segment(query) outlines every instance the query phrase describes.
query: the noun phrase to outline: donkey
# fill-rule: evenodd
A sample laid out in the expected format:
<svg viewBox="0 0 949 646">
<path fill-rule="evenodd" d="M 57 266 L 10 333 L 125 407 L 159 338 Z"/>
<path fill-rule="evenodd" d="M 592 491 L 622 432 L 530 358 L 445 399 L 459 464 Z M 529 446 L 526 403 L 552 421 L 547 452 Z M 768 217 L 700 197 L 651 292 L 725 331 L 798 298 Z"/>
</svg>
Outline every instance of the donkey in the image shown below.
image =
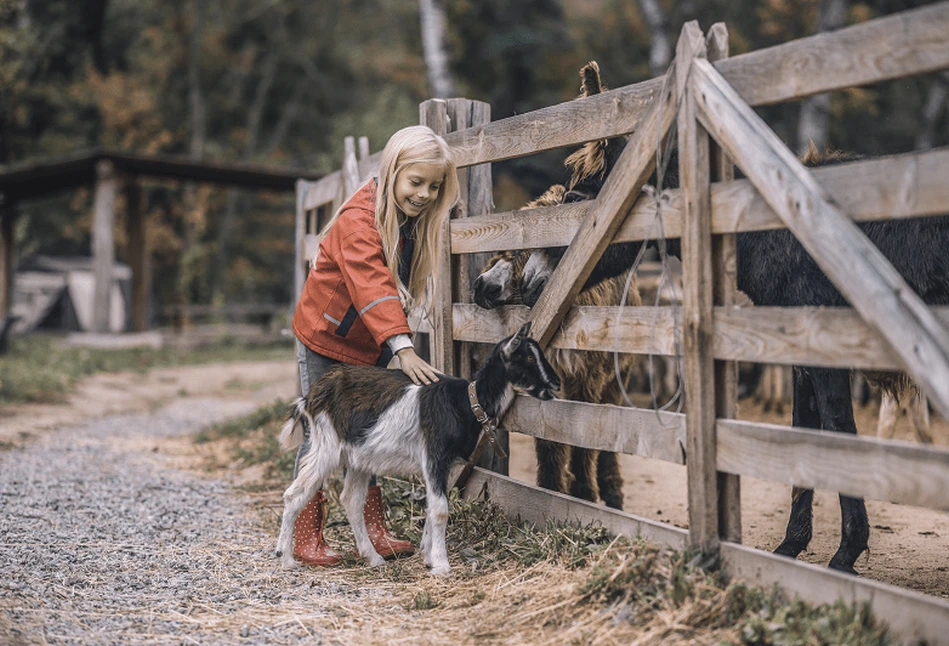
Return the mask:
<svg viewBox="0 0 949 646">
<path fill-rule="evenodd" d="M 422 474 L 427 490 L 427 513 L 421 542 L 424 561 L 437 576 L 450 572 L 445 542 L 448 513 L 448 478 L 452 461 L 467 458 L 474 450 L 483 426 L 474 413 L 478 406 L 495 423 L 512 404 L 515 394 L 521 392 L 542 400 L 550 400 L 562 384 L 536 342 L 528 337 L 530 322 L 498 343 L 472 381 L 445 376 L 430 386 L 415 386 L 403 372 L 372 367 L 335 365 L 310 387 L 308 394 L 292 402 L 279 439 L 284 450 L 300 446 L 304 427 L 310 431 L 311 447 L 301 460 L 301 468 L 284 495 L 284 512 L 276 550 L 285 568 L 297 567 L 291 549 L 295 522 L 302 509 L 328 476 L 341 467 L 346 467 L 341 498 L 351 525 L 358 552 L 373 566 L 383 565 L 384 559 L 375 551 L 367 533 L 363 514 L 370 474 Z"/>
<path fill-rule="evenodd" d="M 737 288 L 747 294 L 756 306 L 846 306 L 847 302 L 790 231 L 780 230 L 737 233 Z M 857 224 L 928 305 L 949 305 L 949 217 L 942 216 Z M 799 366 L 793 370 L 793 426 L 857 435 L 850 386 L 850 370 Z M 869 521 L 863 499 L 839 495 L 842 517 L 840 546 L 828 565 L 833 569 L 855 574 L 854 563 L 868 547 Z M 812 536 L 813 490 L 794 488 L 790 515 L 784 541 L 775 549 L 775 553 L 795 558 L 807 547 Z M 565 248 L 536 250 L 526 264 L 521 292 L 525 304 L 534 305 L 563 253 Z M 612 244 L 596 266 L 587 282 L 602 280 L 628 270 L 642 242 Z M 820 154 L 813 145 L 801 161 L 811 167 L 853 159 L 840 153 Z M 602 186 L 603 173 L 599 182 L 589 182 L 584 188 L 586 198 L 595 197 Z M 900 380 L 890 377 L 878 386 L 895 393 Z M 668 253 L 680 255 L 680 240 L 668 240 Z"/>
<path fill-rule="evenodd" d="M 536 478 L 538 486 L 594 502 L 600 498 L 608 507 L 623 509 L 622 477 L 615 453 L 580 448 L 535 437 L 535 450 L 538 464 Z M 622 405 L 623 401 L 620 385 L 616 380 L 613 354 L 609 352 L 547 349 L 548 358 L 561 377 L 564 398 L 576 401 Z M 492 257 L 474 282 L 474 302 L 487 309 L 520 302 L 519 286 L 524 263 L 529 251 L 502 251 Z M 575 305 L 620 305 L 626 277 L 615 277 L 583 290 L 577 296 Z M 553 185 L 541 196 L 524 206 L 521 210 L 561 204 L 566 190 L 562 185 Z M 622 354 L 618 360 L 625 384 L 638 371 L 640 360 L 634 355 Z M 634 278 L 625 304 L 633 306 L 642 305 Z"/>
</svg>

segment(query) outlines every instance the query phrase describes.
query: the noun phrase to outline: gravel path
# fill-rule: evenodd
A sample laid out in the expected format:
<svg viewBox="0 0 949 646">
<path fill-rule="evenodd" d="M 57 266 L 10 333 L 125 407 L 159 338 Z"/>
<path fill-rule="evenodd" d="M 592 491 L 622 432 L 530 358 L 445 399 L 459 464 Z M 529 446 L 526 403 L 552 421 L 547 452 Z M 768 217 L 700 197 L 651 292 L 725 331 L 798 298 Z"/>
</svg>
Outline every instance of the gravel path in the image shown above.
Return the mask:
<svg viewBox="0 0 949 646">
<path fill-rule="evenodd" d="M 47 434 L 22 447 L 0 452 L 0 644 L 201 644 L 322 643 L 298 621 L 276 616 L 285 602 L 318 598 L 321 593 L 357 597 L 365 593 L 336 583 L 320 583 L 304 571 L 288 572 L 277 569 L 273 538 L 256 524 L 247 498 L 224 481 L 172 468 L 155 447 L 163 440 L 192 434 L 211 424 L 250 412 L 258 405 L 251 400 L 182 399 L 148 415 L 116 415 Z"/>
</svg>

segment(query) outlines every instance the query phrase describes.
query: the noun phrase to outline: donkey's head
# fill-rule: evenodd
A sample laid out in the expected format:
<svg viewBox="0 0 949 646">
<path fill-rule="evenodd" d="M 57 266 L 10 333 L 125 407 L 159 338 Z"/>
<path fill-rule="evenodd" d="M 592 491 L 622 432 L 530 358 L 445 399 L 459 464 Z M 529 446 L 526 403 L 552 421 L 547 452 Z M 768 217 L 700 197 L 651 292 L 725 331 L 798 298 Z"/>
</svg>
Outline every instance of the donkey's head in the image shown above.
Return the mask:
<svg viewBox="0 0 949 646">
<path fill-rule="evenodd" d="M 528 336 L 531 325 L 528 321 L 513 335 L 502 340 L 495 348 L 505 366 L 507 378 L 515 392 L 522 392 L 542 400 L 550 400 L 561 387 L 560 379 L 547 360 L 537 342 Z"/>
<path fill-rule="evenodd" d="M 502 251 L 491 258 L 473 284 L 473 294 L 475 303 L 484 308 L 488 309 L 521 302 L 519 287 L 524 266 L 530 251 Z M 566 189 L 560 184 L 551 186 L 544 194 L 519 209 L 523 210 L 545 206 L 561 205 Z"/>
</svg>

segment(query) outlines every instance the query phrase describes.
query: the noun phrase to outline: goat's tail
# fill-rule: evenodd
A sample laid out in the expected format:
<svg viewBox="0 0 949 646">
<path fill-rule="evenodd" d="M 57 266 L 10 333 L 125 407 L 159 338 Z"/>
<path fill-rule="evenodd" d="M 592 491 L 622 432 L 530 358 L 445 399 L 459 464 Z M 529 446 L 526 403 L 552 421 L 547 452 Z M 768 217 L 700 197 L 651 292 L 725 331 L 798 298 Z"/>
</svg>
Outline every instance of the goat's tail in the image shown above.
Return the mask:
<svg viewBox="0 0 949 646">
<path fill-rule="evenodd" d="M 280 448 L 286 451 L 297 448 L 302 444 L 305 430 L 312 427 L 312 421 L 307 411 L 306 402 L 306 397 L 299 397 L 290 404 L 285 422 L 279 437 Z"/>
</svg>

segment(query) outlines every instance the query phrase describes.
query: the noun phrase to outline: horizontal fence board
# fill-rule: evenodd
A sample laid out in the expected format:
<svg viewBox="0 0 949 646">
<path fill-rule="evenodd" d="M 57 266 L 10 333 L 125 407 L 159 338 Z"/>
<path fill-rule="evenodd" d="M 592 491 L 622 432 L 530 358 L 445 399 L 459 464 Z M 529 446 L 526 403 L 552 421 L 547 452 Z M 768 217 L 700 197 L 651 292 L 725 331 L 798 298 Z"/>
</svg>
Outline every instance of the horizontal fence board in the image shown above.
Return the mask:
<svg viewBox="0 0 949 646">
<path fill-rule="evenodd" d="M 774 480 L 801 487 L 828 490 L 856 496 L 949 511 L 949 449 L 926 446 L 910 443 L 750 422 L 719 419 L 717 423 L 717 470 L 734 474 Z"/>
<path fill-rule="evenodd" d="M 334 171 L 316 182 L 312 183 L 309 187 L 303 201 L 303 212 L 309 211 L 334 201 L 338 196 L 341 190 L 341 184 L 343 180 L 341 171 Z"/>
<path fill-rule="evenodd" d="M 945 168 L 949 167 L 949 149 L 943 148 L 924 152 L 890 156 L 812 169 L 811 174 L 853 220 L 866 221 L 949 214 L 949 183 L 944 181 Z M 598 205 L 594 200 L 559 206 L 491 214 L 451 222 L 452 254 L 563 246 L 570 243 L 584 217 Z M 711 185 L 712 231 L 719 234 L 785 228 L 783 223 L 747 179 Z M 630 211 L 612 242 L 622 242 L 657 238 L 656 202 L 641 197 Z M 681 198 L 679 190 L 668 190 L 660 202 L 664 236 L 672 238 L 681 236 Z"/>
<path fill-rule="evenodd" d="M 549 520 L 578 523 L 585 525 L 595 523 L 604 527 L 612 534 L 632 537 L 641 536 L 646 539 L 676 549 L 684 549 L 688 532 L 674 526 L 602 506 L 528 484 L 476 467 L 466 485 L 465 497 L 470 499 L 486 491 L 489 498 L 500 505 L 508 514 L 542 527 Z"/>
<path fill-rule="evenodd" d="M 949 66 L 949 5 L 938 4 L 889 16 L 721 60 L 714 65 L 747 103 L 753 106 L 768 105 L 824 92 L 938 70 Z M 456 162 L 460 166 L 494 162 L 629 133 L 636 130 L 650 101 L 661 86 L 661 77 L 578 100 L 570 101 L 450 134 L 446 139 L 453 150 Z"/>
<path fill-rule="evenodd" d="M 722 542 L 720 551 L 725 571 L 732 576 L 768 590 L 776 586 L 790 598 L 798 597 L 814 604 L 833 604 L 839 597 L 849 603 L 869 601 L 875 617 L 885 623 L 902 644 L 917 644 L 922 640 L 929 644 L 944 644 L 949 634 L 949 601 L 864 578 L 842 573 L 819 566 L 775 555 L 746 546 L 729 542 Z"/>
<path fill-rule="evenodd" d="M 715 307 L 713 311 L 713 352 L 716 359 L 797 365 L 883 369 L 899 369 L 899 361 L 854 310 L 846 308 Z M 675 326 L 672 307 L 623 307 L 617 340 L 617 318 L 619 307 L 572 307 L 551 344 L 553 348 L 626 352 L 634 354 L 674 355 L 676 351 L 674 330 L 677 326 L 681 338 L 681 314 Z M 529 318 L 530 310 L 525 306 L 508 306 L 486 311 L 477 305 L 456 303 L 453 312 L 454 340 L 492 344 L 512 333 Z M 949 307 L 933 307 L 931 312 L 944 324 L 949 325 Z"/>
<path fill-rule="evenodd" d="M 949 66 L 949 3 L 942 3 L 890 15 L 830 32 L 826 32 L 720 61 L 715 66 L 747 104 L 754 106 L 767 105 L 804 97 L 819 93 L 935 71 Z"/>
<path fill-rule="evenodd" d="M 560 400 L 542 401 L 525 396 L 516 397 L 515 403 L 503 418 L 502 426 L 509 431 L 589 449 L 609 451 L 658 459 L 677 464 L 685 464 L 685 416 L 679 413 L 665 412 L 658 413 L 654 410 Z"/>
</svg>

